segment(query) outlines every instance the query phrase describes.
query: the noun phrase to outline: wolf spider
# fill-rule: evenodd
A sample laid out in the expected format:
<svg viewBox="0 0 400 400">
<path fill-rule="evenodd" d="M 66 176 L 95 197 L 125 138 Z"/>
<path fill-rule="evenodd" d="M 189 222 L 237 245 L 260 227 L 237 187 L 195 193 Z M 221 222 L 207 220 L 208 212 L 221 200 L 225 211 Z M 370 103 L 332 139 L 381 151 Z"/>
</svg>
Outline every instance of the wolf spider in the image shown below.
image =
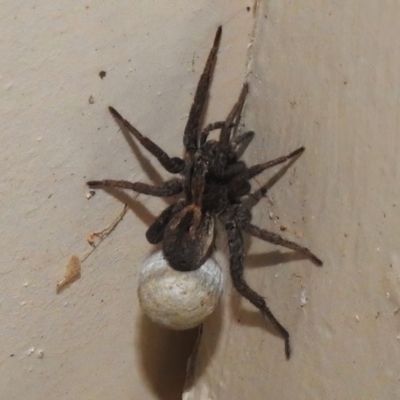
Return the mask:
<svg viewBox="0 0 400 400">
<path fill-rule="evenodd" d="M 249 181 L 266 169 L 282 163 L 304 152 L 303 146 L 287 155 L 267 162 L 248 167 L 243 161 L 239 161 L 239 150 L 244 143 L 248 144 L 255 134 L 251 131 L 237 135 L 236 131 L 239 124 L 241 113 L 248 90 L 248 83 L 244 83 L 238 100 L 225 120 L 212 123 L 202 129 L 202 123 L 208 100 L 210 87 L 216 62 L 222 31 L 219 26 L 203 72 L 200 78 L 183 136 L 185 158 L 171 157 L 152 141 L 143 135 L 118 113 L 113 107 L 109 107 L 110 112 L 119 124 L 130 132 L 160 163 L 169 173 L 178 174 L 178 178 L 171 179 L 159 186 L 122 180 L 111 180 L 91 181 L 87 183 L 91 188 L 106 187 L 127 189 L 152 196 L 167 197 L 183 193 L 183 198 L 169 206 L 159 215 L 146 232 L 147 240 L 152 244 L 162 242 L 163 255 L 173 269 L 181 271 L 188 271 L 198 269 L 212 253 L 215 231 L 215 220 L 217 216 L 226 230 L 230 255 L 230 272 L 235 289 L 266 317 L 284 339 L 286 358 L 290 357 L 289 333 L 275 317 L 266 304 L 265 299 L 249 287 L 243 275 L 243 263 L 244 253 L 242 231 L 259 239 L 291 249 L 302 254 L 320 267 L 323 262 L 308 249 L 267 230 L 251 224 L 251 214 L 241 201 L 242 197 L 250 194 L 251 187 Z M 220 130 L 218 141 L 207 139 L 212 130 Z"/>
</svg>

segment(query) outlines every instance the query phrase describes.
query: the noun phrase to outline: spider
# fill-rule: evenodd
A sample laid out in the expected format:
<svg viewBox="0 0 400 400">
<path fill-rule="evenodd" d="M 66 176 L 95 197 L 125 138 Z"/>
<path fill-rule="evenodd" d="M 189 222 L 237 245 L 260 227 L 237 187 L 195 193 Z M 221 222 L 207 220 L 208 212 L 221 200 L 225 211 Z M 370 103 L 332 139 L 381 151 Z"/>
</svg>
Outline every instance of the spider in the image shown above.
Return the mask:
<svg viewBox="0 0 400 400">
<path fill-rule="evenodd" d="M 244 250 L 242 232 L 271 243 L 291 249 L 302 254 L 318 266 L 322 266 L 322 261 L 307 248 L 283 238 L 279 235 L 251 224 L 251 213 L 242 202 L 242 198 L 249 195 L 251 191 L 250 180 L 265 170 L 301 154 L 305 149 L 301 147 L 285 156 L 249 167 L 244 162 L 239 160 L 241 145 L 250 142 L 254 135 L 253 131 L 237 134 L 237 129 L 245 99 L 249 89 L 248 83 L 244 83 L 239 98 L 225 120 L 212 123 L 202 128 L 203 119 L 206 108 L 223 28 L 219 26 L 203 72 L 199 80 L 183 136 L 185 154 L 183 159 L 178 157 L 171 157 L 151 140 L 144 136 L 116 111 L 112 106 L 108 109 L 119 124 L 126 129 L 154 156 L 167 171 L 178 176 L 157 186 L 139 182 L 131 182 L 123 180 L 103 180 L 86 182 L 92 188 L 104 187 L 128 189 L 152 196 L 166 197 L 182 194 L 182 199 L 165 208 L 147 230 L 146 237 L 149 243 L 156 244 L 162 242 L 163 255 L 171 268 L 181 271 L 191 271 L 199 268 L 212 253 L 215 234 L 215 219 L 219 219 L 226 231 L 230 256 L 230 273 L 234 286 L 238 293 L 260 310 L 263 316 L 267 318 L 284 339 L 286 358 L 290 357 L 291 350 L 288 332 L 269 309 L 263 297 L 249 287 L 244 277 L 243 270 Z M 220 130 L 219 140 L 207 139 L 212 130 Z"/>
</svg>

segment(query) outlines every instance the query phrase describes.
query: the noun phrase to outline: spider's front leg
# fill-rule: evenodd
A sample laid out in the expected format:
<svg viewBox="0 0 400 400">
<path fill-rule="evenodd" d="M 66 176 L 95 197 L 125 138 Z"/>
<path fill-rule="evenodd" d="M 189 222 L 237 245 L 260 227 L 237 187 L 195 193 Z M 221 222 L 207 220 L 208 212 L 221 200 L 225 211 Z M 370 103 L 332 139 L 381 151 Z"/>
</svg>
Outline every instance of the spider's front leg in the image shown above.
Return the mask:
<svg viewBox="0 0 400 400">
<path fill-rule="evenodd" d="M 233 151 L 237 156 L 239 158 L 241 154 L 243 154 L 244 151 L 247 147 L 249 143 L 253 140 L 255 133 L 254 131 L 248 131 L 233 138 L 232 139 L 230 144 Z"/>
<path fill-rule="evenodd" d="M 110 106 L 109 109 L 110 112 L 119 124 L 129 131 L 141 144 L 145 148 L 153 155 L 157 158 L 160 163 L 168 172 L 173 173 L 177 173 L 182 172 L 185 166 L 185 162 L 181 158 L 177 157 L 170 158 L 167 153 L 166 153 L 157 145 L 151 140 L 144 136 L 115 110 L 114 108 Z"/>
<path fill-rule="evenodd" d="M 231 139 L 232 139 L 231 134 L 232 127 L 239 125 L 241 114 L 247 94 L 248 94 L 249 86 L 246 81 L 243 85 L 238 101 L 234 105 L 228 116 L 225 121 L 225 126 L 221 130 L 219 141 L 221 144 L 221 146 L 227 148 Z"/>
<path fill-rule="evenodd" d="M 276 318 L 266 304 L 264 298 L 248 286 L 243 274 L 243 260 L 244 256 L 243 241 L 239 227 L 235 221 L 226 219 L 224 223 L 225 229 L 226 229 L 230 254 L 230 272 L 234 287 L 240 294 L 261 311 L 261 312 L 271 323 L 284 339 L 285 345 L 285 354 L 287 359 L 289 359 L 291 351 L 290 344 L 289 333 Z"/>
<path fill-rule="evenodd" d="M 204 69 L 197 86 L 195 96 L 190 111 L 187 123 L 185 127 L 183 140 L 186 151 L 192 156 L 198 148 L 198 139 L 200 134 L 201 124 L 207 104 L 208 97 L 215 66 L 222 33 L 222 27 L 220 26 L 217 30 L 212 48 L 210 52 Z"/>
<path fill-rule="evenodd" d="M 157 197 L 169 197 L 177 194 L 181 192 L 183 187 L 181 179 L 173 179 L 163 183 L 162 185 L 158 186 L 151 185 L 139 182 L 131 182 L 123 180 L 111 180 L 91 181 L 87 182 L 87 185 L 92 188 L 98 188 L 103 187 L 116 188 L 127 189 L 132 190 L 138 193 L 145 194 Z"/>
<path fill-rule="evenodd" d="M 171 205 L 164 210 L 156 219 L 151 225 L 146 232 L 146 238 L 150 244 L 157 244 L 163 240 L 164 233 L 166 228 L 168 224 L 174 216 L 177 213 L 183 209 L 187 204 L 186 200 L 181 200 Z"/>
</svg>

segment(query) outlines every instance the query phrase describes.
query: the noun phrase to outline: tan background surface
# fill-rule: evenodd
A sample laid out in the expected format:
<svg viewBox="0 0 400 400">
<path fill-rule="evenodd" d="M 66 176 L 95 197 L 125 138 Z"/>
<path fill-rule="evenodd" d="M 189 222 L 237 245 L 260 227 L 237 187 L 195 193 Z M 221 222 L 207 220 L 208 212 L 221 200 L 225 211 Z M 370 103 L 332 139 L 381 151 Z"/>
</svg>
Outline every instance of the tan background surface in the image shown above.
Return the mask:
<svg viewBox="0 0 400 400">
<path fill-rule="evenodd" d="M 250 305 L 230 293 L 230 278 L 221 308 L 205 325 L 193 385 L 186 390 L 185 399 L 398 399 L 400 394 L 399 368 L 400 350 L 400 265 L 398 252 L 399 222 L 399 70 L 400 5 L 396 2 L 356 1 L 262 1 L 255 4 L 241 1 L 151 2 L 41 2 L 33 4 L 3 1 L 2 38 L 0 43 L 2 176 L 1 190 L 0 341 L 0 393 L 4 399 L 179 399 L 186 361 L 195 335 L 162 331 L 141 317 L 136 297 L 136 280 L 141 261 L 153 250 L 143 237 L 147 226 L 166 204 L 163 200 L 140 196 L 131 209 L 113 234 L 82 265 L 82 278 L 61 294 L 55 295 L 55 283 L 61 278 L 71 254 L 83 255 L 88 249 L 86 234 L 104 229 L 120 212 L 123 204 L 102 191 L 87 201 L 85 179 L 105 177 L 158 182 L 160 166 L 144 152 L 132 151 L 106 109 L 111 103 L 143 132 L 172 154 L 181 154 L 181 138 L 192 95 L 218 24 L 223 23 L 224 32 L 212 94 L 209 121 L 224 117 L 238 94 L 247 70 L 251 88 L 245 112 L 246 127 L 259 133 L 244 157 L 251 163 L 273 158 L 304 144 L 308 148 L 253 211 L 255 223 L 275 230 L 310 247 L 326 262 L 322 270 L 284 250 L 253 240 L 249 242 L 247 278 L 254 288 L 265 296 L 273 311 L 292 334 L 293 358 L 285 361 L 282 340 L 273 333 Z M 255 189 L 279 171 L 279 167 L 256 178 Z M 108 73 L 102 81 L 98 74 L 101 69 Z"/>
</svg>

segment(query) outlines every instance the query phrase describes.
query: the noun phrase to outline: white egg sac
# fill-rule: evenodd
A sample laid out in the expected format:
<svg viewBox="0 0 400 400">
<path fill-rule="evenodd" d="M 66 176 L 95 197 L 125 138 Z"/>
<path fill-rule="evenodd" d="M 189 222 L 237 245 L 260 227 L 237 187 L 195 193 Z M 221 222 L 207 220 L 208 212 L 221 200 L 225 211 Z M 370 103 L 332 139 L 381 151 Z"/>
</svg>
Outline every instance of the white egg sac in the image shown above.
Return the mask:
<svg viewBox="0 0 400 400">
<path fill-rule="evenodd" d="M 223 292 L 223 274 L 220 268 L 213 260 L 209 259 L 197 270 L 185 272 L 173 270 L 167 263 L 160 250 L 146 259 L 139 277 L 138 295 L 140 305 L 145 314 L 153 321 L 171 329 L 180 330 L 190 329 L 201 324 L 215 309 Z"/>
</svg>

